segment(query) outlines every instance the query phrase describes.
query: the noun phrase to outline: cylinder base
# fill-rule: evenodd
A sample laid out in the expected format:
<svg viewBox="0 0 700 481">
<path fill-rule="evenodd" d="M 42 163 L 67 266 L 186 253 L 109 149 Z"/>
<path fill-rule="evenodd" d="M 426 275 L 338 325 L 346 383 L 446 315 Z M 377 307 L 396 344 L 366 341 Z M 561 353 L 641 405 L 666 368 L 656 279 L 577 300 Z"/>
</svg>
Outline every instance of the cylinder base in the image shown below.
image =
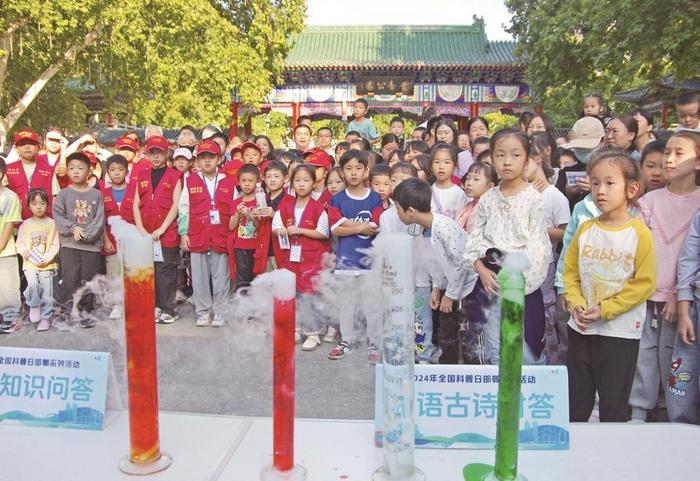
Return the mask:
<svg viewBox="0 0 700 481">
<path fill-rule="evenodd" d="M 272 465 L 267 466 L 261 471 L 260 476 L 261 481 L 307 481 L 307 471 L 302 465 L 295 465 L 290 471 L 279 471 Z"/>
<path fill-rule="evenodd" d="M 495 471 L 493 471 L 489 473 L 483 478 L 483 481 L 502 481 L 496 476 Z M 512 481 L 527 481 L 527 478 L 526 478 L 520 474 L 517 474 L 515 479 Z"/>
<path fill-rule="evenodd" d="M 426 477 L 424 473 L 418 468 L 414 468 L 414 472 L 412 474 L 403 476 L 392 476 L 388 471 L 385 466 L 383 466 L 374 471 L 372 475 L 372 481 L 425 481 Z"/>
<path fill-rule="evenodd" d="M 152 462 L 140 464 L 141 463 L 135 463 L 131 460 L 130 456 L 126 456 L 121 459 L 119 463 L 119 470 L 126 474 L 138 476 L 147 475 L 162 471 L 168 468 L 172 463 L 172 457 L 165 453 L 161 453 L 160 457 L 156 460 Z"/>
</svg>

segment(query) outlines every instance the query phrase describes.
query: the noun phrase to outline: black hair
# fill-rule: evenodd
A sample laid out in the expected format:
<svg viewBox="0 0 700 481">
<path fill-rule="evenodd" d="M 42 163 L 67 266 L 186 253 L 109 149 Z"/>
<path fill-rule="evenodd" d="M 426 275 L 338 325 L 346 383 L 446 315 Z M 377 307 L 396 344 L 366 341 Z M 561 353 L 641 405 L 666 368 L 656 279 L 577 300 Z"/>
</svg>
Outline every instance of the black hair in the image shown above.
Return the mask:
<svg viewBox="0 0 700 481">
<path fill-rule="evenodd" d="M 498 141 L 504 138 L 511 136 L 515 137 L 517 141 L 518 140 L 525 151 L 525 156 L 526 162 L 530 155 L 530 141 L 527 135 L 518 129 L 512 128 L 508 128 L 497 131 L 493 136 L 490 141 L 490 148 L 493 153 L 495 151 L 495 147 Z"/>
<path fill-rule="evenodd" d="M 406 151 L 410 150 L 422 153 L 423 154 L 428 154 L 430 151 L 430 146 L 426 142 L 414 140 L 407 143 L 405 149 Z"/>
<path fill-rule="evenodd" d="M 399 140 L 397 136 L 396 135 L 391 133 L 386 133 L 388 134 L 384 134 L 381 138 L 381 148 L 384 148 L 387 144 L 394 143 L 399 144 Z"/>
<path fill-rule="evenodd" d="M 71 154 L 67 156 L 66 161 L 66 166 L 73 160 L 77 160 L 84 163 L 88 166 L 88 170 L 92 165 L 89 158 L 86 154 L 85 154 L 79 151 Z"/>
<path fill-rule="evenodd" d="M 30 208 L 31 201 L 35 199 L 38 196 L 43 201 L 48 204 L 49 202 L 49 196 L 46 190 L 39 188 L 33 188 L 28 191 L 26 200 L 26 204 L 27 208 Z"/>
<path fill-rule="evenodd" d="M 453 135 L 453 139 L 451 144 L 457 146 L 457 139 L 458 135 L 456 127 L 452 119 L 441 117 L 435 125 L 434 128 L 436 141 L 437 143 L 437 129 L 444 125 L 451 129 Z"/>
<path fill-rule="evenodd" d="M 389 155 L 389 160 L 393 159 L 392 158 L 392 157 L 397 156 L 399 160 L 399 162 L 403 162 L 405 159 L 405 151 L 402 149 L 394 149 Z"/>
<path fill-rule="evenodd" d="M 288 159 L 290 163 L 293 161 L 298 162 L 302 159 L 296 154 L 296 151 L 281 149 L 276 149 L 273 156 L 274 160 L 282 162 L 282 159 Z"/>
<path fill-rule="evenodd" d="M 437 116 L 437 111 L 434 107 L 430 106 L 425 108 L 421 116 L 423 120 L 427 122 L 427 121 L 436 116 Z"/>
<path fill-rule="evenodd" d="M 350 143 L 345 141 L 342 141 L 337 143 L 334 149 L 334 152 L 337 153 L 338 149 L 349 150 L 350 148 Z"/>
<path fill-rule="evenodd" d="M 484 118 L 480 116 L 475 116 L 477 117 L 471 117 L 467 123 L 467 131 L 469 131 L 472 125 L 477 122 L 482 122 L 488 130 L 489 129 L 489 125 L 488 121 Z"/>
<path fill-rule="evenodd" d="M 215 133 L 211 135 L 208 139 L 209 140 L 213 140 L 217 138 L 221 138 L 224 141 L 225 145 L 228 145 L 228 139 L 227 135 L 222 132 L 215 132 Z"/>
<path fill-rule="evenodd" d="M 427 143 L 431 136 L 431 135 L 430 131 L 426 129 L 426 130 L 423 131 L 421 135 L 421 140 Z"/>
<path fill-rule="evenodd" d="M 426 132 L 427 129 L 426 128 L 421 126 L 418 126 L 413 129 L 413 133 L 415 133 L 417 131 L 421 132 L 421 135 Z"/>
<path fill-rule="evenodd" d="M 455 166 L 455 168 L 458 164 L 458 154 L 457 150 L 454 145 L 443 142 L 439 142 L 432 147 L 430 151 L 430 158 L 431 164 L 435 157 L 439 151 L 449 151 L 451 159 Z"/>
<path fill-rule="evenodd" d="M 328 173 L 325 180 L 326 187 L 328 184 L 329 178 L 332 173 L 336 173 L 345 185 L 345 181 L 343 176 L 342 169 L 338 166 L 334 166 Z"/>
<path fill-rule="evenodd" d="M 675 105 L 680 106 L 689 105 L 695 103 L 700 102 L 700 93 L 689 91 L 684 91 L 677 96 L 675 100 Z"/>
<path fill-rule="evenodd" d="M 607 103 L 601 94 L 593 92 L 594 93 L 589 93 L 585 95 L 584 95 L 583 99 L 584 101 L 588 98 L 592 98 L 596 99 L 603 109 L 601 116 L 606 116 L 609 114 L 608 109 Z M 580 116 L 584 116 L 583 112 L 583 108 Z"/>
<path fill-rule="evenodd" d="M 255 143 L 260 139 L 264 139 L 267 141 L 268 145 L 270 148 L 270 152 L 272 152 L 273 148 L 273 144 L 269 137 L 265 135 L 256 135 L 255 137 L 254 135 L 253 142 Z"/>
<path fill-rule="evenodd" d="M 559 147 L 558 149 L 559 153 L 560 165 L 561 167 L 561 157 L 567 156 L 573 158 L 577 162 L 577 158 L 574 151 L 570 149 Z"/>
<path fill-rule="evenodd" d="M 472 163 L 465 174 L 461 177 L 461 183 L 464 184 L 467 178 L 470 173 L 482 173 L 488 180 L 496 185 L 499 183 L 499 180 L 497 172 L 495 168 L 492 164 L 484 162 L 477 161 Z"/>
<path fill-rule="evenodd" d="M 299 123 L 293 130 L 293 134 L 297 132 L 296 131 L 303 128 L 304 129 L 308 129 L 310 135 L 314 134 L 313 133 L 312 130 L 310 126 L 305 124 L 301 124 Z"/>
<path fill-rule="evenodd" d="M 366 111 L 368 108 L 368 103 L 366 99 L 362 98 L 357 98 L 353 103 L 353 104 L 360 103 L 364 105 Z"/>
<path fill-rule="evenodd" d="M 486 158 L 491 157 L 491 152 L 490 148 L 479 153 L 474 161 L 476 162 L 483 163 L 488 163 L 490 162 L 486 162 Z"/>
<path fill-rule="evenodd" d="M 625 115 L 616 116 L 609 120 L 606 127 L 607 128 L 612 120 L 618 119 L 625 127 L 628 131 L 634 134 L 627 152 L 633 152 L 636 148 L 634 141 L 636 139 L 638 132 L 638 124 L 636 120 L 631 114 L 623 114 Z"/>
<path fill-rule="evenodd" d="M 635 108 L 628 114 L 634 117 L 635 115 L 639 115 L 641 116 L 646 120 L 649 125 L 653 127 L 653 116 L 646 109 L 640 108 Z"/>
<path fill-rule="evenodd" d="M 309 174 L 311 178 L 314 185 L 316 181 L 316 167 L 309 164 L 302 164 L 297 166 L 291 176 L 290 183 L 294 183 L 293 182 L 298 172 L 305 172 Z"/>
<path fill-rule="evenodd" d="M 431 211 L 432 190 L 429 184 L 417 178 L 409 178 L 397 185 L 393 192 L 392 197 L 395 202 L 405 211 L 412 208 L 421 213 L 426 213 Z"/>
<path fill-rule="evenodd" d="M 276 170 L 282 173 L 283 176 L 287 176 L 289 171 L 288 170 L 287 166 L 282 162 L 277 160 L 273 160 L 266 164 L 265 169 L 266 172 L 270 170 Z"/>
<path fill-rule="evenodd" d="M 643 164 L 647 155 L 651 153 L 657 153 L 664 154 L 666 145 L 666 141 L 660 140 L 655 140 L 648 142 L 641 152 L 640 164 Z"/>
<path fill-rule="evenodd" d="M 415 156 L 413 160 L 415 160 L 419 165 L 421 170 L 425 173 L 426 179 L 430 184 L 434 183 L 436 179 L 435 178 L 432 171 L 431 166 L 430 155 L 421 153 Z"/>
<path fill-rule="evenodd" d="M 521 125 L 521 130 L 526 130 L 529 123 L 531 119 L 535 117 L 535 113 L 528 111 L 524 111 L 518 116 L 519 122 L 520 127 Z"/>
<path fill-rule="evenodd" d="M 339 163 L 341 168 L 342 168 L 348 163 L 353 160 L 355 160 L 359 163 L 366 167 L 368 166 L 368 160 L 367 153 L 363 151 L 355 149 L 350 149 L 343 154 L 340 159 Z"/>
<path fill-rule="evenodd" d="M 405 125 L 404 121 L 401 117 L 397 116 L 396 116 L 392 118 L 389 124 L 390 125 L 391 125 L 398 122 L 399 124 L 400 122 L 402 126 Z"/>
<path fill-rule="evenodd" d="M 551 148 L 550 140 L 551 136 L 546 132 L 539 132 L 536 134 L 532 134 L 530 137 L 531 154 L 538 154 L 542 156 L 542 168 L 546 177 L 549 178 L 555 173 L 551 165 L 551 154 L 549 158 L 546 155 L 546 148 L 550 147 L 551 152 L 555 152 L 557 150 Z"/>
<path fill-rule="evenodd" d="M 0 173 L 2 173 L 4 175 L 6 172 L 6 165 L 5 158 L 4 156 L 0 156 Z"/>
<path fill-rule="evenodd" d="M 372 150 L 368 151 L 367 150 L 368 162 L 368 166 L 372 166 L 382 164 L 384 164 L 384 160 L 382 156 L 378 153 Z"/>
<path fill-rule="evenodd" d="M 386 164 L 380 163 L 374 165 L 370 171 L 369 176 L 370 183 L 374 177 L 379 176 L 385 176 L 389 177 L 391 172 L 391 168 Z"/>
<path fill-rule="evenodd" d="M 554 134 L 552 121 L 551 120 L 546 114 L 542 113 L 532 117 L 528 123 L 527 127 L 529 128 L 529 125 L 534 119 L 539 117 L 542 121 L 544 125 L 545 129 L 545 130 L 548 134 L 553 135 Z"/>
<path fill-rule="evenodd" d="M 491 144 L 491 140 L 490 138 L 485 136 L 481 136 L 476 139 L 472 142 L 472 150 L 475 145 L 485 144 L 489 145 Z"/>
<path fill-rule="evenodd" d="M 309 120 L 313 121 L 312 117 L 308 115 L 300 115 L 297 119 L 297 124 L 301 124 L 302 121 Z"/>
<path fill-rule="evenodd" d="M 620 169 L 625 180 L 625 184 L 628 185 L 633 182 L 639 182 L 640 178 L 640 168 L 638 163 L 634 161 L 628 153 L 616 147 L 611 147 L 607 146 L 598 150 L 592 155 L 587 167 L 588 176 L 599 163 L 608 162 L 614 165 Z M 630 204 L 636 204 L 635 200 L 630 200 Z"/>
<path fill-rule="evenodd" d="M 350 143 L 351 148 L 353 144 L 360 144 L 360 150 L 362 150 L 366 152 L 370 152 L 372 149 L 371 145 L 368 140 L 361 137 L 360 138 L 352 140 Z"/>
<path fill-rule="evenodd" d="M 128 164 L 127 159 L 123 156 L 119 154 L 114 154 L 107 158 L 106 163 L 106 168 L 109 169 L 109 167 L 113 164 L 117 164 L 122 166 L 126 169 L 128 170 Z"/>
<path fill-rule="evenodd" d="M 347 141 L 348 136 L 352 136 L 351 135 L 355 136 L 359 138 L 362 138 L 361 134 L 359 132 L 352 130 L 354 131 L 350 131 L 345 134 L 345 138 Z"/>
<path fill-rule="evenodd" d="M 128 130 L 121 136 L 124 137 L 131 135 L 135 135 L 140 143 L 143 142 L 143 138 L 139 131 L 134 129 L 129 129 L 131 130 Z"/>
<path fill-rule="evenodd" d="M 43 136 L 45 139 L 47 135 L 51 132 L 56 132 L 65 138 L 65 134 L 63 130 L 57 127 L 53 127 L 53 126 L 44 130 L 44 134 Z"/>
<path fill-rule="evenodd" d="M 559 150 L 557 147 L 556 142 L 553 136 L 546 132 L 538 132 L 531 135 L 532 144 L 536 147 L 541 154 L 545 155 L 546 148 L 550 147 L 550 154 L 547 160 L 548 166 L 550 169 L 554 167 L 560 167 L 559 156 Z M 551 174 L 547 174 L 548 177 L 554 173 L 553 170 Z M 545 173 L 547 173 L 547 169 L 545 169 Z"/>
<path fill-rule="evenodd" d="M 322 130 L 327 130 L 330 132 L 332 137 L 333 137 L 333 131 L 330 127 L 326 126 L 321 126 L 323 127 L 319 127 L 316 132 L 316 136 Z"/>
<path fill-rule="evenodd" d="M 412 177 L 417 177 L 417 169 L 409 162 L 402 161 L 393 165 L 390 169 L 390 177 L 397 173 L 402 173 L 410 175 Z"/>
<path fill-rule="evenodd" d="M 260 171 L 258 167 L 256 165 L 252 164 L 245 164 L 239 169 L 238 174 L 238 179 L 239 179 L 245 174 L 253 174 L 259 181 L 260 177 Z"/>
</svg>

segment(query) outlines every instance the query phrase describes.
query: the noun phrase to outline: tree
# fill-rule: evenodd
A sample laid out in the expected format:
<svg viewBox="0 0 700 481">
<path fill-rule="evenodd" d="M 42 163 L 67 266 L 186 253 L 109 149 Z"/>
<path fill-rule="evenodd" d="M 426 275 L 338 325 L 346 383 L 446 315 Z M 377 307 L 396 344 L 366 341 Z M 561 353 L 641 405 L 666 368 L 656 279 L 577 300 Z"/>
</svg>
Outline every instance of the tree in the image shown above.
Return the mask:
<svg viewBox="0 0 700 481">
<path fill-rule="evenodd" d="M 610 100 L 613 93 L 660 80 L 664 76 L 673 75 L 679 80 L 686 80 L 698 75 L 700 60 L 700 4 L 683 0 L 664 1 L 662 13 L 657 2 L 641 2 L 634 0 L 610 0 L 603 4 L 594 0 L 506 0 L 506 4 L 513 16 L 509 32 L 514 34 L 518 43 L 516 52 L 527 67 L 527 80 L 532 87 L 534 98 L 559 120 L 569 124 L 579 116 L 583 94 L 596 90 Z"/>
<path fill-rule="evenodd" d="M 255 107 L 267 96 L 282 69 L 282 63 L 288 47 L 287 36 L 303 28 L 304 0 L 248 0 L 237 3 L 217 0 L 156 0 L 149 2 L 138 0 L 83 0 L 76 2 L 69 0 L 9 0 L 0 4 L 0 140 L 5 137 L 49 82 L 67 82 L 90 85 L 105 95 L 108 106 L 123 105 L 134 123 L 158 123 L 166 125 L 224 123 L 228 116 L 231 92 L 235 87 L 244 103 Z M 71 88 L 65 86 L 51 91 L 60 97 L 69 96 Z M 33 125 L 36 129 L 54 121 L 33 117 Z M 241 16 L 238 25 L 232 21 Z"/>
</svg>

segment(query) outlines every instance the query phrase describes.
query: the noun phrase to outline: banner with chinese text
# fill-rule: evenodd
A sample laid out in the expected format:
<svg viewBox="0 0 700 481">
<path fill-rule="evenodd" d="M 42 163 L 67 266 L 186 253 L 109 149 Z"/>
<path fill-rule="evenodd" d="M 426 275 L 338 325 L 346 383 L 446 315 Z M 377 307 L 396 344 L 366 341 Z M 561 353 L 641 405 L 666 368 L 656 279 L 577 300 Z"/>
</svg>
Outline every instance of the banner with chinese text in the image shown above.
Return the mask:
<svg viewBox="0 0 700 481">
<path fill-rule="evenodd" d="M 495 447 L 498 389 L 498 366 L 464 365 L 431 365 L 415 364 L 415 383 L 416 447 L 437 448 L 491 449 Z M 565 366 L 523 366 L 522 381 L 519 445 L 521 449 L 554 450 L 564 450 L 569 448 L 568 374 Z M 375 444 L 381 447 L 383 426 L 382 365 L 378 363 L 375 373 Z"/>
</svg>

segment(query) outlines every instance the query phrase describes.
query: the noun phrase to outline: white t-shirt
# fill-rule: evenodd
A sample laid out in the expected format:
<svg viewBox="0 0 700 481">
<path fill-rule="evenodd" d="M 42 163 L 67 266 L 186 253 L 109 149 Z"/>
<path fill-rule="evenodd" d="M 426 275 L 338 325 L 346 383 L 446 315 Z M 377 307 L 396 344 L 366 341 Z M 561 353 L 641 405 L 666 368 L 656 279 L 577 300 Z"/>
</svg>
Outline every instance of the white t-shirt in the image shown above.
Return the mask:
<svg viewBox="0 0 700 481">
<path fill-rule="evenodd" d="M 568 199 L 553 185 L 551 185 L 541 192 L 543 202 L 546 212 L 546 216 L 545 220 L 548 228 L 555 227 L 565 224 L 568 224 L 571 218 Z M 553 253 L 556 249 L 556 244 L 552 246 L 553 248 Z"/>
<path fill-rule="evenodd" d="M 329 222 L 328 217 L 326 212 L 323 212 L 319 217 L 315 231 L 316 230 L 327 238 L 330 236 Z M 284 228 L 280 213 L 278 210 L 274 215 L 271 228 L 274 230 Z M 295 207 L 294 212 L 294 222 L 297 226 L 300 224 L 305 208 L 301 208 Z"/>
<path fill-rule="evenodd" d="M 469 199 L 460 186 L 454 185 L 446 189 L 440 188 L 436 185 L 432 185 L 433 197 L 431 200 L 431 209 L 434 213 L 438 213 L 446 216 L 453 220 L 469 201 Z"/>
<path fill-rule="evenodd" d="M 429 259 L 427 250 L 433 250 L 429 242 L 430 238 L 423 236 L 416 236 L 413 243 L 415 266 L 415 287 L 431 287 L 430 275 L 428 271 L 428 267 L 431 263 L 426 259 Z M 403 223 L 399 218 L 397 209 L 394 203 L 389 208 L 382 213 L 379 219 L 379 228 L 378 239 L 383 235 L 393 233 L 409 233 L 409 226 Z"/>
</svg>

